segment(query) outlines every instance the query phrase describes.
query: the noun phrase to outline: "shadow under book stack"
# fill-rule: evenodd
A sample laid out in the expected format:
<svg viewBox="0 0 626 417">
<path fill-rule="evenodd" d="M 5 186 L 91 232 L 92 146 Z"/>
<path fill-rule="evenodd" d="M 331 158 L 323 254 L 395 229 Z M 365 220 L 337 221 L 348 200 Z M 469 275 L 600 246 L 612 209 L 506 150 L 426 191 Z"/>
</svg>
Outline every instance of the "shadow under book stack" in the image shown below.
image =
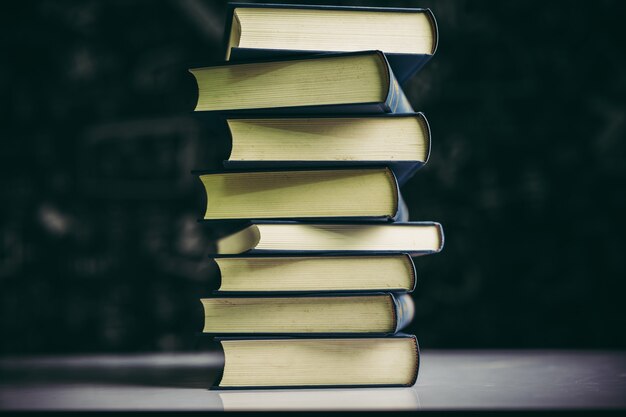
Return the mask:
<svg viewBox="0 0 626 417">
<path fill-rule="evenodd" d="M 416 272 L 412 257 L 441 251 L 444 232 L 437 222 L 410 222 L 399 188 L 427 161 L 430 150 L 430 129 L 423 114 L 414 112 L 400 85 L 418 71 L 436 50 L 437 28 L 430 10 L 252 4 L 230 4 L 226 34 L 227 63 L 191 70 L 198 87 L 197 111 L 217 112 L 227 123 L 233 144 L 222 172 L 196 172 L 208 195 L 204 220 L 223 231 L 212 256 L 220 269 L 220 286 L 211 297 L 202 299 L 205 315 L 204 333 L 215 335 L 224 352 L 225 364 L 218 388 L 410 386 L 416 382 L 419 365 L 419 350 L 415 336 L 397 333 L 413 319 L 414 307 L 410 294 L 416 286 Z"/>
</svg>

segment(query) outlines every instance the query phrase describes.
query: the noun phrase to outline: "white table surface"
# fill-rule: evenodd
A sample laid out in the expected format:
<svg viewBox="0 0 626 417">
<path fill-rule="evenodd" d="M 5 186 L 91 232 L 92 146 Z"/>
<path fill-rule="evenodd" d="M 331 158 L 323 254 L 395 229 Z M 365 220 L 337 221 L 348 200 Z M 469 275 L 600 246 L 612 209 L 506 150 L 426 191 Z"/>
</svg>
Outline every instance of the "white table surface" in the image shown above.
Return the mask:
<svg viewBox="0 0 626 417">
<path fill-rule="evenodd" d="M 411 388 L 270 390 L 217 391 L 208 389 L 221 366 L 221 354 L 213 352 L 200 353 L 8 358 L 0 358 L 0 410 L 261 410 L 478 410 L 626 409 L 626 352 L 572 351 L 424 351 L 417 385 Z"/>
</svg>

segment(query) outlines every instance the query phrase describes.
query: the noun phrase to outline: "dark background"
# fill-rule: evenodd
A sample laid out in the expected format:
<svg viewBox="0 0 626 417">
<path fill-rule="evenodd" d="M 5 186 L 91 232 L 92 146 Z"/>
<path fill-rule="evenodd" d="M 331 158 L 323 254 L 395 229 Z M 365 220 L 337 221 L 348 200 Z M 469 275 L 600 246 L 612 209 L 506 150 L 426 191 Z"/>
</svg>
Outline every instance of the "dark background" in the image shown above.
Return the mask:
<svg viewBox="0 0 626 417">
<path fill-rule="evenodd" d="M 189 169 L 205 167 L 216 158 L 211 146 L 218 134 L 195 120 L 184 87 L 187 67 L 221 60 L 225 2 L 185 0 L 177 1 L 35 1 L 4 8 L 0 21 L 3 58 L 0 67 L 1 108 L 0 195 L 0 353 L 139 351 L 190 349 L 202 320 L 198 298 L 206 294 L 212 276 L 202 268 L 211 236 L 195 220 L 201 215 L 202 193 Z M 626 106 L 625 2 L 613 1 L 573 2 L 454 0 L 445 1 L 333 2 L 337 4 L 431 7 L 439 22 L 440 46 L 433 60 L 404 87 L 415 109 L 427 113 L 434 134 L 431 162 L 402 188 L 413 220 L 435 220 L 444 224 L 447 245 L 441 254 L 416 259 L 419 281 L 416 293 L 417 317 L 409 331 L 417 334 L 423 348 L 626 348 L 625 316 Z"/>
</svg>

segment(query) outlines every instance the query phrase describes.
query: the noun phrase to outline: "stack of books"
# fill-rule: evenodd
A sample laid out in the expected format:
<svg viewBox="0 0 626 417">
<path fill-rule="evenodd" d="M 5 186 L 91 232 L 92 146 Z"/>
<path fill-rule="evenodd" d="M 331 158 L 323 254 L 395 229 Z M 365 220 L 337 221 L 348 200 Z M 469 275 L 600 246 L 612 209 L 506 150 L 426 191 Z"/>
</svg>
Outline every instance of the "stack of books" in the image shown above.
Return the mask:
<svg viewBox="0 0 626 417">
<path fill-rule="evenodd" d="M 430 10 L 254 4 L 230 4 L 227 31 L 227 63 L 190 70 L 198 85 L 197 111 L 219 112 L 229 127 L 232 145 L 221 172 L 197 172 L 207 193 L 204 220 L 225 230 L 211 255 L 220 270 L 220 283 L 210 298 L 201 299 L 205 313 L 204 332 L 218 337 L 226 360 L 218 388 L 409 386 L 416 382 L 419 365 L 419 350 L 415 336 L 397 333 L 413 318 L 414 307 L 410 294 L 416 285 L 416 272 L 412 257 L 441 251 L 444 232 L 437 222 L 410 222 L 399 188 L 428 160 L 431 133 L 425 115 L 414 112 L 401 87 L 435 52 L 437 40 L 436 22 Z"/>
</svg>

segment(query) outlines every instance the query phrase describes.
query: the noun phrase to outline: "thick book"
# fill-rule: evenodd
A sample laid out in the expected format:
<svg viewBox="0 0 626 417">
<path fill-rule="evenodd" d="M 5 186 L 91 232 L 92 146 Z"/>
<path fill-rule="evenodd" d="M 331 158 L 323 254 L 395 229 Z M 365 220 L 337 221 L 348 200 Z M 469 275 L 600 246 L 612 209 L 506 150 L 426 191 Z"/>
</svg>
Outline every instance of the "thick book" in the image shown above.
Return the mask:
<svg viewBox="0 0 626 417">
<path fill-rule="evenodd" d="M 367 219 L 394 220 L 401 215 L 401 210 L 399 186 L 393 173 L 387 166 L 355 169 L 334 169 L 263 171 L 235 171 L 204 173 L 197 173 L 204 187 L 206 194 L 206 208 L 203 219 L 211 221 L 218 220 L 265 219 L 322 219 L 345 220 Z"/>
<path fill-rule="evenodd" d="M 226 46 L 226 60 L 232 60 L 293 55 L 323 51 L 347 52 L 352 51 L 378 49 L 386 54 L 396 76 L 401 83 L 407 80 L 421 68 L 434 54 L 437 48 L 438 36 L 437 24 L 433 14 L 429 9 L 411 8 L 388 8 L 245 3 L 230 3 L 228 10 L 225 34 Z"/>
<path fill-rule="evenodd" d="M 208 67 L 189 69 L 195 79 L 197 87 L 196 111 L 268 114 L 299 114 L 316 113 L 320 114 L 359 113 L 414 113 L 412 108 L 395 77 L 384 54 L 379 51 L 362 51 L 351 53 L 327 53 L 268 60 L 223 63 Z"/>
<path fill-rule="evenodd" d="M 298 338 L 294 337 L 242 338 L 225 337 L 217 339 L 224 354 L 224 369 L 213 389 L 286 388 L 357 387 L 375 387 L 410 386 L 415 384 L 418 375 L 420 360 L 418 343 L 414 335 L 397 334 L 389 337 L 346 337 Z"/>
<path fill-rule="evenodd" d="M 217 267 L 219 280 L 214 290 L 216 294 L 259 293 L 269 293 L 338 292 L 377 291 L 412 292 L 416 285 L 416 269 L 411 257 L 407 254 L 389 254 L 385 255 L 341 256 L 273 256 L 219 257 L 213 259 Z"/>
<path fill-rule="evenodd" d="M 217 236 L 215 247 L 210 250 L 209 257 L 298 254 L 303 255 L 337 254 L 354 255 L 370 255 L 390 253 L 405 253 L 416 256 L 440 252 L 444 244 L 444 234 L 441 225 L 435 222 L 378 223 L 313 223 L 282 221 L 263 221 L 255 220 L 232 226 L 218 231 L 221 236 Z"/>
<path fill-rule="evenodd" d="M 203 333 L 218 334 L 292 334 L 309 335 L 332 334 L 394 334 L 409 324 L 414 316 L 414 304 L 409 294 L 379 293 L 355 294 L 322 294 L 258 296 L 218 296 L 201 299 L 204 310 L 204 322 Z"/>
<path fill-rule="evenodd" d="M 385 165 L 392 169 L 400 184 L 404 183 L 420 168 L 427 162 L 430 153 L 431 133 L 426 117 L 422 113 L 321 117 L 313 115 L 305 117 L 259 118 L 228 118 L 226 122 L 228 129 L 227 135 L 229 142 L 225 147 L 224 167 L 228 169 L 251 169 L 319 167 L 351 167 Z"/>
</svg>

